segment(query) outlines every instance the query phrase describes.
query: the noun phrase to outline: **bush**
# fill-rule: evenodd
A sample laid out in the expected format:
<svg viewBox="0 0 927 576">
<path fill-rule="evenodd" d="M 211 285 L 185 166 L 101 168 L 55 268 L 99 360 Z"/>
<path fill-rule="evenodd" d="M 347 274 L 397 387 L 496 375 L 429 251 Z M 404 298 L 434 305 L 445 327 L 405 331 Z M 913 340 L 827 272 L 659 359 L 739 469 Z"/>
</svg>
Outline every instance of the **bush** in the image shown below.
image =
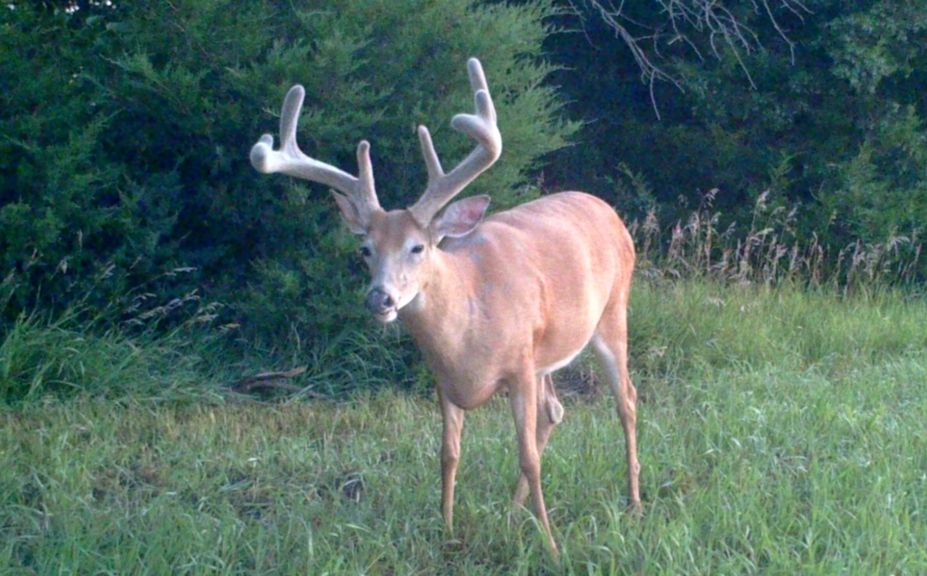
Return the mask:
<svg viewBox="0 0 927 576">
<path fill-rule="evenodd" d="M 456 162 L 472 145 L 447 127 L 450 115 L 473 107 L 464 64 L 471 54 L 482 58 L 495 95 L 506 146 L 503 160 L 473 186 L 473 192 L 492 191 L 496 207 L 518 202 L 520 186 L 540 156 L 563 145 L 575 126 L 559 121 L 553 91 L 540 85 L 550 69 L 539 57 L 549 6 L 543 1 L 515 6 L 441 0 L 345 1 L 336 8 L 323 1 L 237 2 L 230 0 L 140 0 L 136 2 L 8 2 L 0 15 L 0 270 L 0 317 L 9 324 L 25 310 L 50 307 L 61 311 L 76 300 L 95 309 L 133 310 L 141 293 L 149 306 L 161 307 L 181 293 L 227 304 L 221 315 L 228 325 L 240 325 L 245 340 L 272 351 L 295 341 L 308 348 L 343 329 L 355 329 L 360 321 L 357 293 L 363 274 L 353 259 L 353 239 L 341 230 L 325 189 L 317 185 L 256 174 L 247 161 L 249 149 L 261 133 L 275 130 L 283 93 L 296 82 L 306 85 L 308 96 L 298 135 L 305 152 L 355 172 L 353 149 L 359 139 L 370 138 L 380 197 L 387 208 L 411 203 L 424 188 L 425 172 L 412 127 L 428 123 L 445 162 Z"/>
</svg>

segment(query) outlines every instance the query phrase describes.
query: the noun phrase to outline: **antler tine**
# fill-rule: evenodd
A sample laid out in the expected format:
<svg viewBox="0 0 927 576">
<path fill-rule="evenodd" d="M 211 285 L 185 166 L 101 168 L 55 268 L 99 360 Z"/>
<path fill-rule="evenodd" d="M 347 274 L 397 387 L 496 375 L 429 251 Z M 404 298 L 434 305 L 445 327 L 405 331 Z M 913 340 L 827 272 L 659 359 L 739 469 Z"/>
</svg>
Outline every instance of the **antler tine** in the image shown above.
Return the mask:
<svg viewBox="0 0 927 576">
<path fill-rule="evenodd" d="M 419 126 L 418 133 L 429 177 L 427 187 L 423 195 L 409 210 L 421 225 L 427 226 L 438 211 L 499 158 L 502 150 L 502 139 L 496 123 L 496 113 L 481 64 L 475 57 L 468 60 L 468 70 L 471 86 L 474 91 L 475 108 L 476 114 L 459 114 L 452 117 L 451 125 L 454 129 L 465 134 L 476 141 L 478 145 L 467 157 L 450 172 L 445 174 L 433 145 L 428 129 L 424 126 Z"/>
<path fill-rule="evenodd" d="M 472 88 L 474 92 L 476 100 L 477 110 L 479 114 L 491 118 L 492 122 L 496 123 L 496 113 L 491 98 L 489 98 L 489 89 L 483 68 L 479 60 L 471 57 L 468 61 L 468 73 Z M 486 99 L 478 98 L 481 91 L 486 93 Z"/>
<path fill-rule="evenodd" d="M 274 140 L 272 135 L 264 134 L 252 148 L 250 154 L 250 160 L 255 169 L 266 174 L 279 172 L 294 177 L 320 183 L 344 193 L 361 213 L 368 214 L 380 208 L 376 195 L 372 167 L 369 154 L 369 144 L 365 139 L 358 144 L 357 153 L 359 177 L 355 177 L 331 165 L 314 159 L 304 154 L 300 149 L 296 140 L 298 120 L 305 96 L 305 89 L 300 85 L 294 85 L 287 93 L 281 111 L 280 128 L 281 146 L 280 150 L 273 150 Z"/>
<path fill-rule="evenodd" d="M 439 159 L 433 145 L 430 133 L 424 125 L 418 126 L 418 133 L 421 145 L 423 156 L 425 160 L 429 184 L 441 177 L 445 175 Z"/>
</svg>

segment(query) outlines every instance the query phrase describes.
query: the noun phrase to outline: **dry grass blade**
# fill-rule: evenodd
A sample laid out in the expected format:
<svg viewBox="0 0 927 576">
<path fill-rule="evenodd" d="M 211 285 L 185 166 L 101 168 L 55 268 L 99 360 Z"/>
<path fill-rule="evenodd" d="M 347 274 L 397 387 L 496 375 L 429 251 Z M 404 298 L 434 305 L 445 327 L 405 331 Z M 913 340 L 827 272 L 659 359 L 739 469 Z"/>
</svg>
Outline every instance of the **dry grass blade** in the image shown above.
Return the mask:
<svg viewBox="0 0 927 576">
<path fill-rule="evenodd" d="M 287 381 L 300 375 L 306 372 L 307 367 L 303 366 L 284 371 L 264 372 L 251 376 L 245 378 L 236 382 L 230 386 L 234 391 L 247 394 L 256 390 L 283 390 L 292 393 L 303 392 L 302 388 Z"/>
<path fill-rule="evenodd" d="M 917 229 L 907 235 L 896 234 L 882 242 L 866 242 L 858 238 L 842 248 L 823 242 L 815 232 L 805 238 L 797 229 L 798 207 L 773 206 L 768 189 L 755 200 L 749 230 L 737 230 L 735 223 L 723 227 L 723 214 L 711 208 L 716 190 L 711 190 L 697 210 L 669 225 L 661 224 L 654 209 L 650 210 L 642 221 L 632 221 L 628 227 L 637 245 L 639 274 L 650 279 L 677 280 L 687 278 L 706 278 L 725 283 L 775 285 L 790 281 L 809 286 L 829 286 L 845 292 L 865 289 L 874 286 L 913 286 L 923 279 L 924 271 L 919 259 L 923 248 Z"/>
</svg>

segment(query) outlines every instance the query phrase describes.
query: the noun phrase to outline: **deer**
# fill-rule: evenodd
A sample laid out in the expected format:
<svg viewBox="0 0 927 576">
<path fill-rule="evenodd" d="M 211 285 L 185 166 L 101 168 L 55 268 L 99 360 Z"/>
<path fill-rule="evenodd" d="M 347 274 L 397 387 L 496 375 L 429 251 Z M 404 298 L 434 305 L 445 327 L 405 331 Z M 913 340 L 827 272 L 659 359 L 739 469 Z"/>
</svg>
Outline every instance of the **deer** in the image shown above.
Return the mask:
<svg viewBox="0 0 927 576">
<path fill-rule="evenodd" d="M 280 114 L 280 148 L 275 150 L 273 136 L 265 133 L 251 149 L 250 162 L 261 174 L 279 173 L 328 186 L 348 230 L 361 237 L 359 252 L 368 267 L 371 280 L 363 304 L 379 323 L 399 322 L 410 332 L 434 377 L 444 427 L 440 453 L 442 515 L 448 533 L 452 535 L 455 486 L 465 413 L 481 406 L 497 393 L 506 392 L 515 423 L 520 473 L 512 500 L 515 508 L 523 506 L 528 495 L 553 557 L 559 554 L 551 529 L 541 485 L 541 456 L 554 427 L 562 420 L 564 411 L 553 384 L 552 373 L 570 363 L 590 344 L 608 380 L 624 432 L 628 474 L 629 509 L 641 513 L 636 435 L 637 391 L 628 372 L 628 303 L 635 260 L 632 238 L 614 208 L 594 195 L 573 191 L 551 194 L 486 217 L 490 196 L 477 195 L 450 202 L 501 157 L 502 145 L 496 112 L 481 62 L 473 57 L 466 63 L 475 102 L 475 114 L 456 114 L 450 125 L 476 143 L 472 151 L 449 172 L 443 170 L 428 129 L 419 124 L 417 132 L 427 172 L 425 191 L 412 207 L 385 211 L 378 203 L 368 140 L 357 145 L 357 177 L 302 153 L 296 141 L 297 125 L 305 95 L 304 87 L 295 84 L 286 94 Z"/>
</svg>

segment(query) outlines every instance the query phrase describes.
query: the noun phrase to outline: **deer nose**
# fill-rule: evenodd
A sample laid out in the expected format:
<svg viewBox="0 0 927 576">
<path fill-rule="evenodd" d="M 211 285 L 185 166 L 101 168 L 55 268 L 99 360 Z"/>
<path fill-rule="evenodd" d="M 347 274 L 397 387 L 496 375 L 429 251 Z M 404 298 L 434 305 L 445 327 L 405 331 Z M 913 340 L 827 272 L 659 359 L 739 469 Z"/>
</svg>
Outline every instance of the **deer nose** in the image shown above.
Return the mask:
<svg viewBox="0 0 927 576">
<path fill-rule="evenodd" d="M 371 289 L 368 293 L 365 301 L 365 305 L 368 310 L 374 313 L 381 314 L 394 307 L 395 303 L 392 297 L 379 287 Z"/>
</svg>

